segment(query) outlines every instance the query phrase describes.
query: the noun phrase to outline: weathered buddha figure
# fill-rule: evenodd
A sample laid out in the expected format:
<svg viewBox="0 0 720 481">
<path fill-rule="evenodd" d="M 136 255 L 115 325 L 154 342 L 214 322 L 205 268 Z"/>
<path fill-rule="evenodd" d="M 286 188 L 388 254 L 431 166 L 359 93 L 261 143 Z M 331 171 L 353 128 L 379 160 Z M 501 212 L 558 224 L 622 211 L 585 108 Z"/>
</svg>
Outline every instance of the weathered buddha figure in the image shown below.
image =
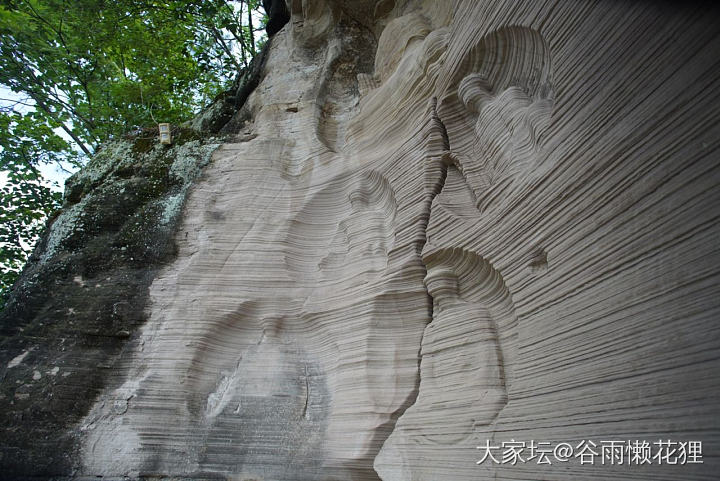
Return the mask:
<svg viewBox="0 0 720 481">
<path fill-rule="evenodd" d="M 489 207 L 510 194 L 513 185 L 532 178 L 542 171 L 543 158 L 541 154 L 543 135 L 550 123 L 554 100 L 549 49 L 539 32 L 523 27 L 507 27 L 488 34 L 468 55 L 465 68 L 457 72 L 457 85 L 444 98 L 439 107 L 440 118 L 463 120 L 447 122 L 450 146 L 465 179 L 474 193 L 479 211 L 485 212 Z"/>
<path fill-rule="evenodd" d="M 444 413 L 435 426 L 428 426 L 425 437 L 432 442 L 444 444 L 460 442 L 473 432 L 474 426 L 490 424 L 505 404 L 507 397 L 501 353 L 497 332 L 497 326 L 488 309 L 482 303 L 470 302 L 460 297 L 457 276 L 451 266 L 437 265 L 428 269 L 425 283 L 433 300 L 433 319 L 426 329 L 422 347 L 421 384 L 418 403 L 427 409 L 442 408 Z"/>
</svg>

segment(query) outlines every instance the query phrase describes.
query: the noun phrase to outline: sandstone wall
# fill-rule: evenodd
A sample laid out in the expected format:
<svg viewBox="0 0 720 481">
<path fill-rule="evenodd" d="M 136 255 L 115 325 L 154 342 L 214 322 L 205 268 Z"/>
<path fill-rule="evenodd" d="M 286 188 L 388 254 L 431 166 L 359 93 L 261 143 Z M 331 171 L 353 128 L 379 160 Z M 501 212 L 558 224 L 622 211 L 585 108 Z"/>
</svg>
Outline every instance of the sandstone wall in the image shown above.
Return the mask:
<svg viewBox="0 0 720 481">
<path fill-rule="evenodd" d="M 180 479 L 428 481 L 482 479 L 694 479 L 714 479 L 720 467 L 718 279 L 719 275 L 720 139 L 720 17 L 714 6 L 644 2 L 370 1 L 290 1 L 291 21 L 274 37 L 261 83 L 248 99 L 231 141 L 221 145 L 190 192 L 176 236 L 177 258 L 160 272 L 149 288 L 148 320 L 135 334 L 114 367 L 114 377 L 73 432 L 81 444 L 76 476 L 173 476 Z M 482 453 L 475 447 L 512 440 L 578 444 L 583 440 L 702 440 L 704 464 L 620 466 L 561 463 L 476 464 Z"/>
</svg>

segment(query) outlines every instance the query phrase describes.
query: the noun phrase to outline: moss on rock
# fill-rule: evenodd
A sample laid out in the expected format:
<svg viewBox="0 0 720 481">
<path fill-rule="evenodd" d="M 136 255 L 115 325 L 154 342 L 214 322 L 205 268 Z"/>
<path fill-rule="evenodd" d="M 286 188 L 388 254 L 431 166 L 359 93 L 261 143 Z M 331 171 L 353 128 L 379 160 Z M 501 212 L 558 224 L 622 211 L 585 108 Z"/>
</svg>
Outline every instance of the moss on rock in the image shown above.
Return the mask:
<svg viewBox="0 0 720 481">
<path fill-rule="evenodd" d="M 174 234 L 188 190 L 222 139 L 204 136 L 187 128 L 176 128 L 171 146 L 159 144 L 157 137 L 140 134 L 106 143 L 89 164 L 66 181 L 65 206 L 49 224 L 15 287 L 5 310 L 0 313 L 0 366 L 6 366 L 24 352 L 28 353 L 20 364 L 0 371 L 0 437 L 13 452 L 0 452 L 0 456 L 13 456 L 13 471 L 6 475 L 20 476 L 27 472 L 49 476 L 72 472 L 77 439 L 72 430 L 86 412 L 95 397 L 110 379 L 108 371 L 145 318 L 144 309 L 147 289 L 159 268 L 175 253 Z M 21 425 L 23 430 L 12 428 Z"/>
</svg>

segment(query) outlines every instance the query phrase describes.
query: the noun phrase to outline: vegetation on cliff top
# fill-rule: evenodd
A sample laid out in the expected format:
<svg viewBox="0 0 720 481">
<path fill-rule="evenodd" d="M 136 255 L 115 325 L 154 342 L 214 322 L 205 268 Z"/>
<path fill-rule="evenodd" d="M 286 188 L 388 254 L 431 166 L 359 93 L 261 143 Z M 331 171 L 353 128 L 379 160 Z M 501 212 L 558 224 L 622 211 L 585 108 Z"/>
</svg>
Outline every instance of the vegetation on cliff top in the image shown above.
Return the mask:
<svg viewBox="0 0 720 481">
<path fill-rule="evenodd" d="M 3 93 L 0 104 L 0 310 L 9 290 L 16 279 L 48 217 L 61 205 L 61 195 L 43 178 L 41 166 L 55 164 L 68 168 L 83 165 L 102 143 L 129 131 L 160 122 L 178 123 L 187 120 L 229 86 L 237 74 L 260 49 L 262 41 L 258 36 L 266 21 L 260 0 L 165 0 L 4 0 L 0 5 L 0 84 Z"/>
</svg>

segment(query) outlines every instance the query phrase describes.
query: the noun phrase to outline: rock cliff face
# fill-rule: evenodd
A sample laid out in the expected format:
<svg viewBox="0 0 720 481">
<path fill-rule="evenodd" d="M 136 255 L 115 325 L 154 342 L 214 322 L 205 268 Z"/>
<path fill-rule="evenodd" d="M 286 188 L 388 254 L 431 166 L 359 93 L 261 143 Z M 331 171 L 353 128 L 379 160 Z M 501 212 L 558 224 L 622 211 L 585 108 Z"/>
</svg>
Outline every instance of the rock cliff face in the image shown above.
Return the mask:
<svg viewBox="0 0 720 481">
<path fill-rule="evenodd" d="M 164 206 L 155 218 L 130 208 L 111 225 L 144 220 L 147 233 L 173 218 L 170 247 L 127 275 L 138 280 L 116 304 L 136 321 L 115 326 L 116 313 L 99 310 L 114 298 L 110 286 L 128 267 L 104 261 L 81 275 L 76 270 L 92 252 L 82 246 L 108 243 L 102 229 L 76 237 L 71 206 L 53 224 L 35 262 L 56 266 L 65 255 L 69 266 L 57 286 L 22 284 L 3 326 L 2 367 L 3 442 L 0 465 L 15 476 L 259 480 L 343 480 L 424 481 L 486 479 L 714 479 L 720 467 L 720 376 L 719 285 L 720 141 L 720 14 L 710 6 L 644 2 L 374 1 L 291 0 L 287 5 L 291 21 L 274 35 L 260 83 L 226 127 L 225 142 L 193 140 L 193 162 L 180 150 L 167 157 L 162 179 L 188 171 L 141 205 Z M 513 441 L 577 445 L 612 440 L 702 442 L 702 463 L 652 462 L 639 466 L 613 458 L 540 464 L 525 451 L 522 463 L 481 462 L 481 446 Z M 89 170 L 67 191 L 75 203 L 113 184 L 107 176 L 126 172 L 113 166 L 94 181 Z M 74 316 L 79 316 L 96 331 L 73 331 Z M 48 332 L 76 332 L 68 347 Z M 68 406 L 74 384 L 88 397 Z M 124 340 L 87 345 L 91 335 Z M 83 314 L 67 306 L 85 297 Z"/>
</svg>

